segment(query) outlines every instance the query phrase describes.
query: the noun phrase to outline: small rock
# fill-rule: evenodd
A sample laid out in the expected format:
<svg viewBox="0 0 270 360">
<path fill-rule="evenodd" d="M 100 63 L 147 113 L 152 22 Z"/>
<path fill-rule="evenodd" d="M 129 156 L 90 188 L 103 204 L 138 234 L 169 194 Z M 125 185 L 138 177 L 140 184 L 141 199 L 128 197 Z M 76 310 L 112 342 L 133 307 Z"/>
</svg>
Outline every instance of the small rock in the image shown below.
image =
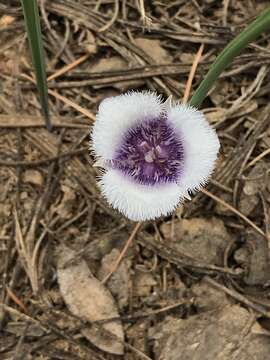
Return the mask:
<svg viewBox="0 0 270 360">
<path fill-rule="evenodd" d="M 26 183 L 30 183 L 34 185 L 41 186 L 43 185 L 44 181 L 42 174 L 39 171 L 35 170 L 26 170 L 24 173 L 23 177 L 23 181 Z"/>
<path fill-rule="evenodd" d="M 250 259 L 248 273 L 244 280 L 248 285 L 263 285 L 268 282 L 269 282 L 270 278 L 270 274 L 269 251 L 268 242 L 265 237 L 258 234 L 253 231 L 250 231 L 247 236 L 247 244 L 250 249 Z"/>
<path fill-rule="evenodd" d="M 179 58 L 182 63 L 187 63 L 192 64 L 194 60 L 194 55 L 191 53 L 190 53 L 183 52 L 179 54 Z"/>
<path fill-rule="evenodd" d="M 252 315 L 245 309 L 237 305 L 227 305 L 221 309 L 214 311 L 209 311 L 202 314 L 190 317 L 186 319 L 177 319 L 169 316 L 165 320 L 149 330 L 149 337 L 154 340 L 154 345 L 153 350 L 155 359 L 164 360 L 233 360 L 231 359 L 244 360 L 250 359 L 257 360 L 263 360 L 269 358 L 270 345 L 269 338 L 258 335 L 252 334 L 250 330 L 251 319 Z"/>
<path fill-rule="evenodd" d="M 221 265 L 224 251 L 230 240 L 230 237 L 222 221 L 216 218 L 207 219 L 201 218 L 195 218 L 191 219 L 181 219 L 174 224 L 174 239 L 171 238 L 171 225 L 168 223 L 164 223 L 161 227 L 161 231 L 166 239 L 170 242 L 170 247 L 175 249 L 184 255 L 186 255 L 196 260 L 211 264 Z"/>
<path fill-rule="evenodd" d="M 217 290 L 212 287 L 207 283 L 203 282 L 200 282 L 194 285 L 193 285 L 191 289 L 193 294 L 195 295 L 195 303 L 199 310 L 200 311 L 209 311 L 214 309 L 221 308 L 229 304 L 231 304 L 230 300 L 226 295 L 225 293 Z"/>
<path fill-rule="evenodd" d="M 259 192 L 265 190 L 267 183 L 265 180 L 265 174 L 269 167 L 268 165 L 263 162 L 259 162 L 252 169 L 248 174 L 248 180 L 245 181 L 242 192 L 240 196 L 239 203 L 239 209 L 244 215 L 249 216 L 256 208 L 260 200 Z"/>
<path fill-rule="evenodd" d="M 157 282 L 152 274 L 148 272 L 147 273 L 139 271 L 136 271 L 134 277 L 133 288 L 133 292 L 134 296 L 142 297 L 149 296 L 152 291 L 153 291 L 153 287 L 157 285 Z"/>
<path fill-rule="evenodd" d="M 235 261 L 241 266 L 245 268 L 247 267 L 250 260 L 250 252 L 246 245 L 236 250 L 233 255 Z"/>
</svg>

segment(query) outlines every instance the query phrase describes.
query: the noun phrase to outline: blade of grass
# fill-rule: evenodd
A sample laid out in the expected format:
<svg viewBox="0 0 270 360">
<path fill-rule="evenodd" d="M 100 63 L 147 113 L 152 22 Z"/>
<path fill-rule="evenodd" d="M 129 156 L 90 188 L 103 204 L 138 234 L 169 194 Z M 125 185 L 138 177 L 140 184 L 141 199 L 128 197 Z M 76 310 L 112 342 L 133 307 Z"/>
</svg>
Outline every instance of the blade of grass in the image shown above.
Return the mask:
<svg viewBox="0 0 270 360">
<path fill-rule="evenodd" d="M 48 92 L 46 74 L 45 66 L 44 53 L 41 30 L 40 21 L 37 2 L 36 0 L 21 0 L 24 16 L 28 38 L 29 41 L 32 59 L 36 80 L 36 82 L 40 98 L 41 106 L 47 129 L 50 131 L 52 128 L 49 115 L 48 96 Z"/>
<path fill-rule="evenodd" d="M 270 29 L 270 7 L 256 18 L 252 23 L 227 45 L 211 66 L 208 72 L 198 88 L 195 92 L 190 101 L 189 105 L 196 107 L 200 107 L 201 104 L 206 97 L 210 89 L 217 79 L 220 74 L 232 61 L 249 43 L 253 41 L 257 38 L 264 32 Z"/>
</svg>

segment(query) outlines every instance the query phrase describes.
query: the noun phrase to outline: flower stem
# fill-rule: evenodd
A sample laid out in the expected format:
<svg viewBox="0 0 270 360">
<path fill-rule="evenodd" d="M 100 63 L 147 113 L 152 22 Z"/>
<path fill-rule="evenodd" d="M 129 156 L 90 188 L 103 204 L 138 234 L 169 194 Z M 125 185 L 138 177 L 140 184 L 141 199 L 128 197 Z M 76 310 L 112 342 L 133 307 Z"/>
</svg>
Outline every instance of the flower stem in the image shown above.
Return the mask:
<svg viewBox="0 0 270 360">
<path fill-rule="evenodd" d="M 198 108 L 206 97 L 210 89 L 217 79 L 220 74 L 232 61 L 249 43 L 253 41 L 257 38 L 264 32 L 270 29 L 270 8 L 269 8 L 261 14 L 244 30 L 235 38 L 229 43 L 216 59 L 214 63 L 211 66 L 208 72 L 203 80 L 195 92 L 191 99 L 189 103 L 190 105 Z"/>
</svg>

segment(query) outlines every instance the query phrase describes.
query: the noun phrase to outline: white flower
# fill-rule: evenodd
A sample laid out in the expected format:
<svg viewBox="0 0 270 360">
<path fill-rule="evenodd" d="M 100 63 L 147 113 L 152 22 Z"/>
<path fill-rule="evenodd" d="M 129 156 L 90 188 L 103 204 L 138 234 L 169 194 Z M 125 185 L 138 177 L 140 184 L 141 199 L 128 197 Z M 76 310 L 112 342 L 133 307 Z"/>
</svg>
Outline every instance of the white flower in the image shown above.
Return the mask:
<svg viewBox="0 0 270 360">
<path fill-rule="evenodd" d="M 106 99 L 101 102 L 91 136 L 91 147 L 99 163 L 105 170 L 101 177 L 100 184 L 102 192 L 113 208 L 117 209 L 131 220 L 138 221 L 147 220 L 170 214 L 184 198 L 189 198 L 189 193 L 200 189 L 206 182 L 213 170 L 219 147 L 219 141 L 215 131 L 211 128 L 201 112 L 187 105 L 176 103 L 172 105 L 170 99 L 162 104 L 160 97 L 150 92 L 130 92 L 126 94 Z"/>
</svg>

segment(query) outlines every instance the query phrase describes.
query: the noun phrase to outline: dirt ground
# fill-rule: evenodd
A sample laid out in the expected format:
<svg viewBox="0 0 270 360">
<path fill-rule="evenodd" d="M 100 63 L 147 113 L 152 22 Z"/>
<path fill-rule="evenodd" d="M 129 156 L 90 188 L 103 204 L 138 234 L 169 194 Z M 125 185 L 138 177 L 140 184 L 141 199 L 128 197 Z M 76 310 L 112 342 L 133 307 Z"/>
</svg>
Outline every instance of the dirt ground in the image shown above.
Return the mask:
<svg viewBox="0 0 270 360">
<path fill-rule="evenodd" d="M 221 360 L 265 360 L 270 358 L 270 273 L 269 268 L 270 198 L 270 116 L 269 91 L 270 37 L 267 33 L 246 49 L 221 76 L 202 107 L 209 122 L 216 128 L 222 145 L 215 173 L 205 190 L 187 202 L 172 216 L 138 226 L 111 209 L 101 195 L 96 183 L 97 170 L 89 153 L 89 133 L 101 99 L 132 89 L 151 89 L 163 95 L 182 99 L 192 63 L 200 45 L 204 45 L 203 54 L 195 75 L 192 89 L 196 88 L 216 56 L 233 37 L 262 10 L 269 6 L 269 1 L 251 0 L 134 1 L 130 0 L 40 0 L 50 95 L 50 110 L 54 129 L 50 134 L 44 126 L 36 90 L 30 80 L 33 75 L 20 4 L 19 0 L 0 0 L 0 304 L 0 360 L 86 359 Z M 114 267 L 128 239 L 132 241 L 119 266 Z"/>
</svg>

